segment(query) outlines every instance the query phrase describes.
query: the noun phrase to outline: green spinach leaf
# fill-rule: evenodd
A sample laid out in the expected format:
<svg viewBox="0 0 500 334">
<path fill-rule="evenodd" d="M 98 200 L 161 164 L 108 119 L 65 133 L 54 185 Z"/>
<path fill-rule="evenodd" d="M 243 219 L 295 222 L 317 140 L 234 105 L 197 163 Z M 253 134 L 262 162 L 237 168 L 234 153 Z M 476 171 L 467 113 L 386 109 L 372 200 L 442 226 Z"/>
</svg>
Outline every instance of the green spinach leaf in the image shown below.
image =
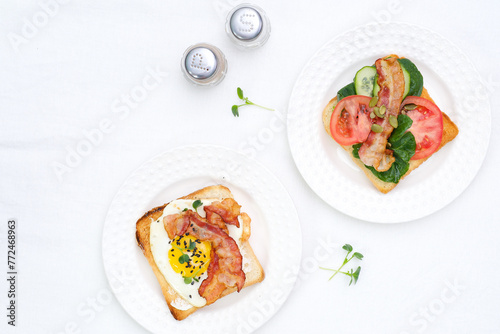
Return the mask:
<svg viewBox="0 0 500 334">
<path fill-rule="evenodd" d="M 337 100 L 338 102 L 347 96 L 356 95 L 355 87 L 354 82 L 351 82 L 351 83 L 347 85 L 340 89 L 337 93 Z"/>
</svg>

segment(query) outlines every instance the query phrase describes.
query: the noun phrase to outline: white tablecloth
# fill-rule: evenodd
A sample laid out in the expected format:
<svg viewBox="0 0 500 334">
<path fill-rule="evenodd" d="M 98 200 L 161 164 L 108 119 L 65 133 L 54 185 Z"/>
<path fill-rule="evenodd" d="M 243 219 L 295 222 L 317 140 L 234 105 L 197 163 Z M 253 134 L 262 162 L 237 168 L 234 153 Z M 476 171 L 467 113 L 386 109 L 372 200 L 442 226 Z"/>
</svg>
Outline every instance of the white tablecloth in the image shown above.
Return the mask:
<svg viewBox="0 0 500 334">
<path fill-rule="evenodd" d="M 235 150 L 253 150 L 256 159 L 272 171 L 286 187 L 296 205 L 303 234 L 302 266 L 295 288 L 278 313 L 258 329 L 258 333 L 294 333 L 311 332 L 348 333 L 500 333 L 500 270 L 498 265 L 500 222 L 496 209 L 500 199 L 498 171 L 500 164 L 499 119 L 494 98 L 500 88 L 499 3 L 495 1 L 410 1 L 406 0 L 370 1 L 261 1 L 256 3 L 265 9 L 272 23 L 271 38 L 263 48 L 243 52 L 231 44 L 224 31 L 226 13 L 239 1 L 225 0 L 184 2 L 124 0 L 118 1 L 43 0 L 0 2 L 0 90 L 2 119 L 0 123 L 0 249 L 2 270 L 7 276 L 7 221 L 17 219 L 17 315 L 15 328 L 7 324 L 8 283 L 4 278 L 0 284 L 1 333 L 139 333 L 147 331 L 128 315 L 111 293 L 102 265 L 102 231 L 107 210 L 117 190 L 131 172 L 154 155 L 179 146 L 199 143 L 222 145 Z M 492 109 L 491 142 L 482 167 L 470 186 L 453 202 L 430 216 L 404 224 L 374 224 L 351 218 L 329 206 L 310 189 L 297 170 L 289 149 L 284 118 L 292 88 L 301 70 L 315 51 L 335 36 L 363 23 L 404 21 L 430 29 L 459 46 L 471 60 L 490 91 Z M 193 86 L 183 78 L 179 62 L 185 48 L 200 41 L 217 45 L 228 58 L 229 70 L 222 84 L 208 89 Z M 341 260 L 343 243 L 349 243 L 364 255 L 359 283 L 349 287 L 346 276 L 327 281 L 329 273 L 308 266 L 317 253 L 321 240 L 337 246 L 320 264 L 333 267 Z M 231 115 L 230 106 L 238 102 L 235 91 L 238 86 L 255 102 L 278 109 L 275 113 L 251 107 L 242 108 L 238 120 Z M 265 145 L 253 146 L 261 130 L 273 124 L 277 125 Z"/>
</svg>

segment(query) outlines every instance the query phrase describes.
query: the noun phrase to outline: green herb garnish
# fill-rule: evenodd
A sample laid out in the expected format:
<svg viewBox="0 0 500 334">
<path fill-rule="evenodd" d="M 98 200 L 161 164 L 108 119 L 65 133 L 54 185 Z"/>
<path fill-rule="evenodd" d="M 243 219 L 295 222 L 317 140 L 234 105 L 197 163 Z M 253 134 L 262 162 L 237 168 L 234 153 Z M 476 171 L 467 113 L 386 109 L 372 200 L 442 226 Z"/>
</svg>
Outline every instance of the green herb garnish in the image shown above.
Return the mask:
<svg viewBox="0 0 500 334">
<path fill-rule="evenodd" d="M 197 282 L 199 282 L 199 279 L 196 277 L 201 270 L 202 268 L 199 269 L 199 270 L 195 272 L 192 276 L 183 276 L 184 282 L 186 284 L 190 284 L 193 280 Z"/>
<path fill-rule="evenodd" d="M 189 209 L 187 208 L 185 208 L 181 211 L 184 212 L 185 212 Z"/>
<path fill-rule="evenodd" d="M 200 201 L 202 200 L 195 200 L 192 205 L 196 212 L 198 208 L 202 205 L 204 204 Z"/>
<path fill-rule="evenodd" d="M 187 249 L 190 250 L 194 250 L 196 247 L 196 242 L 194 242 L 191 240 L 189 240 L 189 245 Z"/>
<path fill-rule="evenodd" d="M 270 111 L 274 111 L 274 109 L 273 109 L 256 104 L 252 102 L 246 97 L 245 98 L 242 90 L 239 86 L 237 89 L 237 94 L 240 99 L 244 101 L 244 104 L 238 105 L 233 105 L 231 109 L 233 114 L 235 117 L 239 117 L 239 108 L 243 106 L 249 105 L 253 105 Z"/>
<path fill-rule="evenodd" d="M 363 259 L 363 255 L 362 254 L 358 252 L 354 252 L 350 258 L 349 259 L 349 254 L 353 251 L 353 247 L 349 244 L 345 244 L 342 248 L 347 251 L 347 253 L 342 265 L 337 269 L 333 269 L 320 267 L 320 269 L 332 271 L 336 272 L 328 279 L 331 280 L 336 274 L 341 273 L 350 277 L 351 279 L 349 283 L 349 286 L 354 282 L 355 285 L 357 281 L 358 280 L 361 269 L 360 265 L 354 272 L 353 268 L 348 271 L 341 271 L 342 268 L 349 262 L 354 258 L 361 260 Z"/>
<path fill-rule="evenodd" d="M 182 264 L 186 263 L 190 261 L 190 259 L 189 255 L 182 253 L 184 254 L 180 256 L 179 259 L 178 258 L 180 264 Z"/>
</svg>

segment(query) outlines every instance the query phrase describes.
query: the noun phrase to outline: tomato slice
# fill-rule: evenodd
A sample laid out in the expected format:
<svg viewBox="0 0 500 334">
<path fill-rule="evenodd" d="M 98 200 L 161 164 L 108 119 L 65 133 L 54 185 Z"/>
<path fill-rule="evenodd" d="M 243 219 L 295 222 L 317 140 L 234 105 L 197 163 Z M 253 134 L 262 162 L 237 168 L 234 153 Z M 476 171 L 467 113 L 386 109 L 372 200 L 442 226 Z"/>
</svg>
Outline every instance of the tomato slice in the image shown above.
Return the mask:
<svg viewBox="0 0 500 334">
<path fill-rule="evenodd" d="M 343 98 L 336 106 L 333 112 L 330 122 L 330 131 L 335 141 L 340 145 L 347 146 L 364 142 L 371 131 L 372 122 L 369 115 L 374 109 L 369 107 L 370 97 L 358 95 L 354 95 Z"/>
<path fill-rule="evenodd" d="M 434 103 L 424 98 L 412 96 L 410 96 L 403 101 L 402 106 L 410 104 L 416 104 L 416 108 L 407 112 L 407 115 L 411 118 L 413 122 L 412 126 L 407 130 L 414 135 L 416 142 L 416 153 L 410 160 L 417 160 L 425 158 L 433 154 L 439 147 L 442 141 L 443 125 L 443 120 L 441 111 Z"/>
</svg>

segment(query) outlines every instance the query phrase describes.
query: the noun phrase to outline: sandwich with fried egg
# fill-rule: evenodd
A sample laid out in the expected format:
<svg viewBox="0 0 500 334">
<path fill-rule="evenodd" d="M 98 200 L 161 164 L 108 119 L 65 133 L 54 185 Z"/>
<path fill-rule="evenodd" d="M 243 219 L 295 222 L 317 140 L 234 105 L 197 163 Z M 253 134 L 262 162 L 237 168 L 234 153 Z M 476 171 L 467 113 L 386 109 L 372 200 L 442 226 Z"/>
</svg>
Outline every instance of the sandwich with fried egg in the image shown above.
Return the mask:
<svg viewBox="0 0 500 334">
<path fill-rule="evenodd" d="M 264 271 L 249 242 L 251 218 L 240 210 L 241 206 L 236 202 L 230 190 L 222 185 L 214 185 L 199 190 L 161 206 L 152 209 L 143 215 L 136 223 L 136 237 L 138 245 L 149 263 L 158 281 L 170 312 L 176 320 L 182 320 L 202 308 L 233 292 L 239 291 L 264 279 Z"/>
</svg>

